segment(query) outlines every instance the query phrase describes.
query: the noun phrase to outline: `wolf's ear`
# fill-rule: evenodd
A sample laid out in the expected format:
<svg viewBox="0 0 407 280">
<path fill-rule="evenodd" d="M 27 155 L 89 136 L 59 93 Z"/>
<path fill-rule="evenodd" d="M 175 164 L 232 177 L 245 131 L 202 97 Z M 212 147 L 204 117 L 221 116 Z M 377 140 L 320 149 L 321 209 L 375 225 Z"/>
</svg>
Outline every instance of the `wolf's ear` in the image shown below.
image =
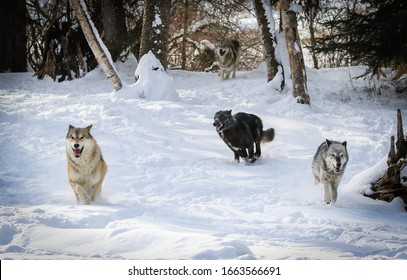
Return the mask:
<svg viewBox="0 0 407 280">
<path fill-rule="evenodd" d="M 88 126 L 85 128 L 88 132 L 90 132 L 91 129 L 93 125 L 92 124 Z"/>
<path fill-rule="evenodd" d="M 230 114 L 232 114 L 232 110 L 227 110 L 226 112 Z"/>
<path fill-rule="evenodd" d="M 347 141 L 345 141 L 341 143 L 344 147 L 347 147 Z"/>
<path fill-rule="evenodd" d="M 69 138 L 69 135 L 72 130 L 76 128 L 75 127 L 71 125 L 69 125 L 68 130 L 66 137 L 67 138 Z"/>
<path fill-rule="evenodd" d="M 327 146 L 329 147 L 332 143 L 332 141 L 331 141 L 327 139 L 326 138 L 326 142 L 325 140 Z"/>
</svg>

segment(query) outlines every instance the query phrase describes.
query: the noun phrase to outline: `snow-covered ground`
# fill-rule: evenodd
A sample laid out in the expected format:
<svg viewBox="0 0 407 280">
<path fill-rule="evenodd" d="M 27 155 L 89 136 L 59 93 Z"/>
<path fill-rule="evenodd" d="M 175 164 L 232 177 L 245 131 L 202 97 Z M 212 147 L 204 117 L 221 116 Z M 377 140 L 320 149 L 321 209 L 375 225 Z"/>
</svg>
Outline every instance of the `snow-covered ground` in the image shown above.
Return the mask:
<svg viewBox="0 0 407 280">
<path fill-rule="evenodd" d="M 400 199 L 388 203 L 371 200 L 361 194 L 385 167 L 390 138 L 396 131 L 396 108 L 402 109 L 403 118 L 407 121 L 407 98 L 371 95 L 365 91 L 363 80 L 350 80 L 349 73 L 355 77 L 363 72 L 363 68 L 314 70 L 308 69 L 308 85 L 312 106 L 299 105 L 289 92 L 280 93 L 267 84 L 264 66 L 250 72 L 238 72 L 236 79 L 222 81 L 215 73 L 198 73 L 169 70 L 176 93 L 174 98 L 164 101 L 139 97 L 140 93 L 134 83 L 135 61 L 115 66 L 128 85 L 118 93 L 112 92 L 112 86 L 99 68 L 82 79 L 60 83 L 48 79 L 38 80 L 29 73 L 2 73 L 0 79 L 0 259 L 407 259 L 407 214 Z M 102 198 L 90 206 L 78 205 L 67 181 L 65 139 L 69 124 L 82 127 L 93 124 L 92 133 L 99 143 L 109 168 L 102 191 Z M 263 145 L 263 157 L 253 165 L 233 162 L 233 155 L 212 127 L 214 113 L 222 108 L 253 113 L 261 117 L 265 128 L 273 127 L 276 131 L 275 141 Z M 326 138 L 348 142 L 350 161 L 339 188 L 338 202 L 333 205 L 325 205 L 320 187 L 315 186 L 311 170 L 311 162 L 316 149 Z M 150 89 L 161 80 L 154 80 L 153 84 L 142 85 Z"/>
</svg>

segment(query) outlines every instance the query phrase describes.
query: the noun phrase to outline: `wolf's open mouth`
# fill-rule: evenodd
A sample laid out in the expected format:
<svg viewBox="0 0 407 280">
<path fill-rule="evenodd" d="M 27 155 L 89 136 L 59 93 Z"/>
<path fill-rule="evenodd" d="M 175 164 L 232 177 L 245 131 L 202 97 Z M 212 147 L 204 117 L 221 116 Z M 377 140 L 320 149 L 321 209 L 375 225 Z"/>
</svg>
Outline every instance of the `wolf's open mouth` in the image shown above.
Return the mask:
<svg viewBox="0 0 407 280">
<path fill-rule="evenodd" d="M 341 167 L 336 167 L 334 168 L 337 173 L 339 173 L 341 169 L 339 168 Z"/>
<path fill-rule="evenodd" d="M 219 124 L 221 125 L 216 126 L 216 131 L 218 132 L 223 129 L 224 125 L 223 124 Z"/>
<path fill-rule="evenodd" d="M 80 157 L 84 147 L 80 148 L 82 149 L 78 148 L 72 148 L 73 152 L 75 157 L 78 158 Z"/>
</svg>

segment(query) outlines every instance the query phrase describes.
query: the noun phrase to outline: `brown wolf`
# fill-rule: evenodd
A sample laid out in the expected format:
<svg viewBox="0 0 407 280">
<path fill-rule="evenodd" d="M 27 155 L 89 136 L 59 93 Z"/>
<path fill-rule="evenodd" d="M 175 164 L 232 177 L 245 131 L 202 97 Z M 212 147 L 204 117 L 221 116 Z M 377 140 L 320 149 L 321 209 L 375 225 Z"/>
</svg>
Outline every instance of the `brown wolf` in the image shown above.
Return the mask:
<svg viewBox="0 0 407 280">
<path fill-rule="evenodd" d="M 107 169 L 107 165 L 104 160 L 99 146 L 96 141 L 90 133 L 91 125 L 85 128 L 77 128 L 69 124 L 68 132 L 66 136 L 66 152 L 68 164 L 68 180 L 75 194 L 78 203 L 87 204 L 94 202 L 96 197 L 100 195 L 103 182 Z"/>
</svg>

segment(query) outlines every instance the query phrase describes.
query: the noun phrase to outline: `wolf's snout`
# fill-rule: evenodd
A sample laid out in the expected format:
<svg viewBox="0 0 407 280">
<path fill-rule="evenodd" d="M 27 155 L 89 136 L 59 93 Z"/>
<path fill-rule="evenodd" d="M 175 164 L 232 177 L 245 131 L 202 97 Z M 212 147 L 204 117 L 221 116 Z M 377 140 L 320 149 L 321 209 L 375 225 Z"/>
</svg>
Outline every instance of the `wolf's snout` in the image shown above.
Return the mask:
<svg viewBox="0 0 407 280">
<path fill-rule="evenodd" d="M 74 144 L 74 148 L 79 148 L 79 144 Z"/>
<path fill-rule="evenodd" d="M 220 49 L 219 52 L 222 57 L 225 53 L 226 51 L 227 50 Z"/>
<path fill-rule="evenodd" d="M 337 163 L 335 169 L 336 172 L 340 172 L 341 170 L 341 163 Z"/>
</svg>

